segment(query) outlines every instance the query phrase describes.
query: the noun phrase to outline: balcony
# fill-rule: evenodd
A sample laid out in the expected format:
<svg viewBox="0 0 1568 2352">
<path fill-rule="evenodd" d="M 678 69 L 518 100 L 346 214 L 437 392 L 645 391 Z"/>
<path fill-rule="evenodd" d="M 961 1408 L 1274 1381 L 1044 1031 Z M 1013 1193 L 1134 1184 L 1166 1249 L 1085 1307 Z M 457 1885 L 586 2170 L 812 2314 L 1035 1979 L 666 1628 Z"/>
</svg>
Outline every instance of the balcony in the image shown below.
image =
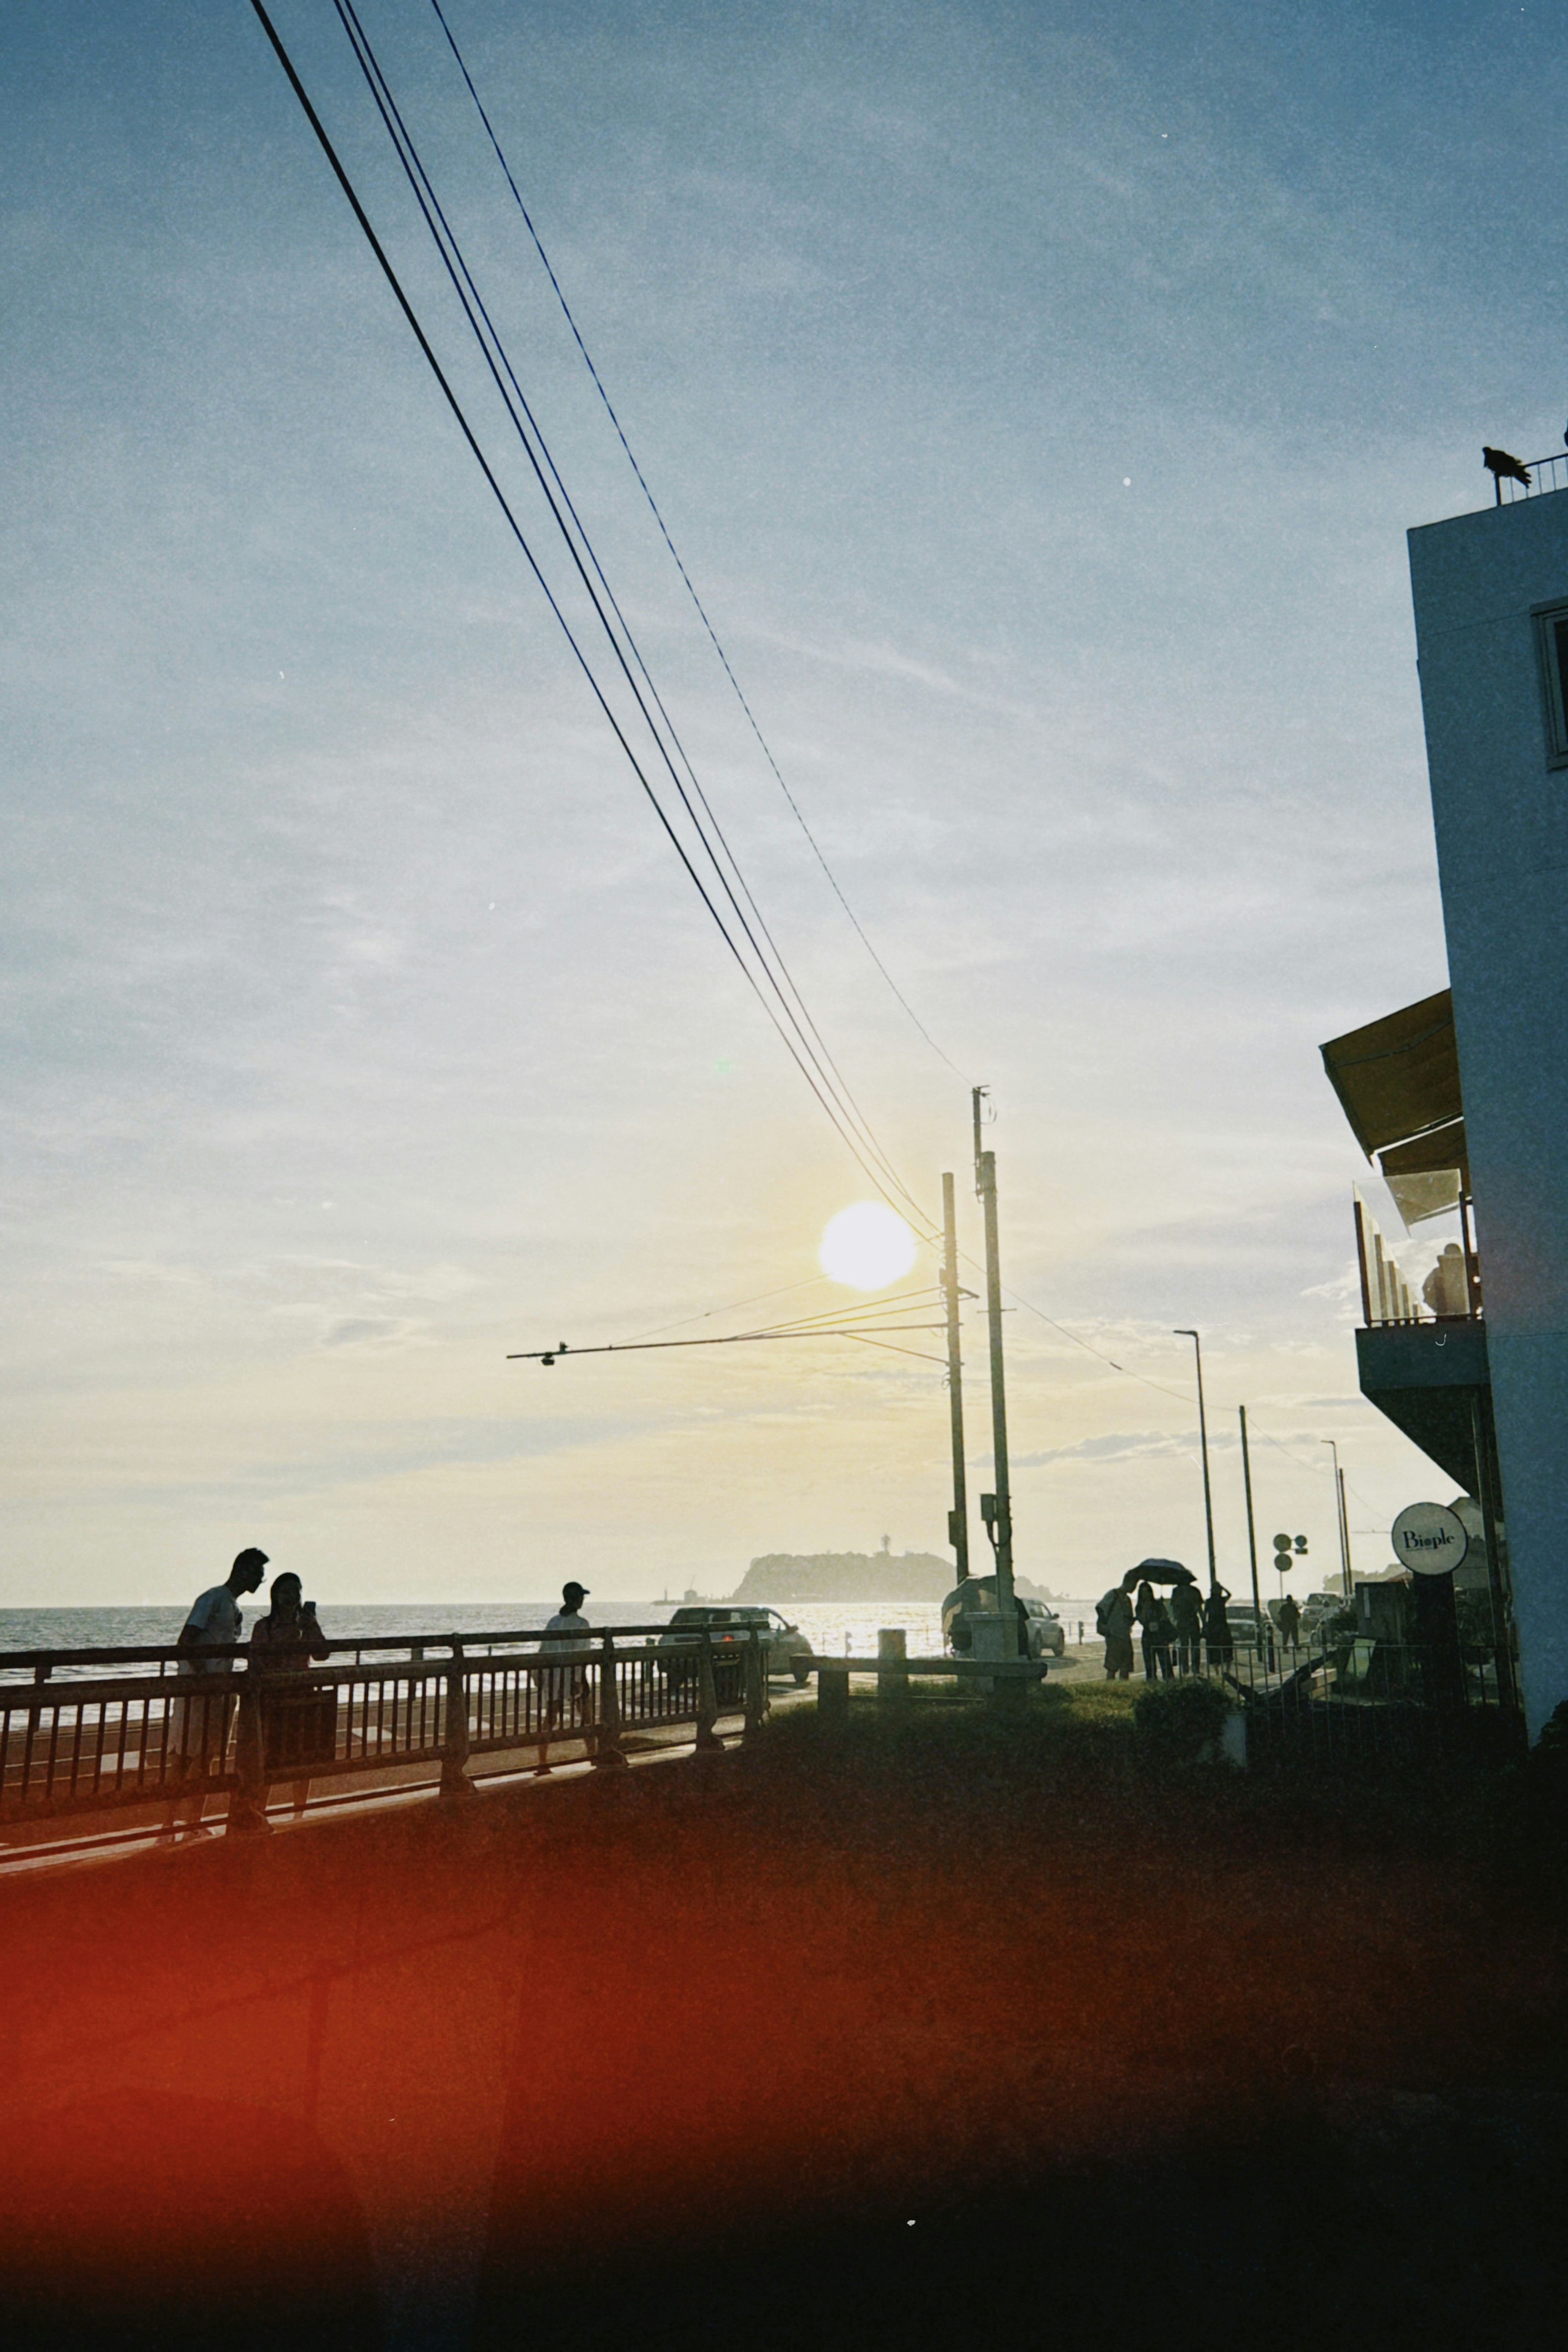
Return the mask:
<svg viewBox="0 0 1568 2352">
<path fill-rule="evenodd" d="M 1461 1239 L 1447 1242 L 1421 1279 L 1418 1290 L 1413 1289 L 1358 1190 L 1352 1195 L 1358 1265 L 1364 1327 L 1370 1328 L 1481 1321 L 1483 1312 L 1479 1264 L 1470 1231 L 1468 1196 L 1460 1194 Z"/>
<path fill-rule="evenodd" d="M 1445 990 L 1324 1045 L 1324 1067 L 1362 1150 L 1377 1166 L 1407 1235 L 1436 1217 L 1458 1212 L 1459 1235 L 1436 1249 L 1411 1239 L 1401 1250 L 1421 1250 L 1418 1272 L 1396 1258 L 1358 1189 L 1354 1194 L 1354 1227 L 1363 1326 L 1355 1336 L 1362 1393 L 1468 1494 L 1479 1492 L 1491 1458 L 1491 1403 L 1481 1283 L 1471 1214 L 1468 1160 L 1450 992 Z"/>
<path fill-rule="evenodd" d="M 1543 458 L 1524 461 L 1526 470 L 1531 478 L 1529 486 L 1508 478 L 1496 479 L 1497 504 L 1512 503 L 1568 488 L 1568 448 Z"/>
<path fill-rule="evenodd" d="M 1489 1369 L 1479 1270 L 1466 1213 L 1463 1244 L 1448 1242 L 1415 1292 L 1394 1256 L 1359 1192 L 1354 1196 L 1355 1228 L 1364 1325 L 1356 1334 L 1359 1383 L 1363 1395 L 1466 1492 L 1476 1492 L 1478 1446 L 1486 1444 L 1489 1412 Z"/>
</svg>

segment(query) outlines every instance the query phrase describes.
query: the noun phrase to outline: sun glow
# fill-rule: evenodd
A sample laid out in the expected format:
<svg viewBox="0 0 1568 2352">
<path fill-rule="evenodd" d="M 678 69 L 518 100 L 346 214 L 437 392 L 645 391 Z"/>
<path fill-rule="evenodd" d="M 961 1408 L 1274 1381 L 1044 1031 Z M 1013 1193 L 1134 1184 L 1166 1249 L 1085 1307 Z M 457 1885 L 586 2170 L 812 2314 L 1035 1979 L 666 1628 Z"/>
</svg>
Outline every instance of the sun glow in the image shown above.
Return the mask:
<svg viewBox="0 0 1568 2352">
<path fill-rule="evenodd" d="M 907 1275 L 915 1261 L 916 1237 L 905 1221 L 886 1204 L 859 1202 L 836 1214 L 825 1228 L 819 1249 L 819 1262 L 825 1273 L 835 1281 L 867 1291 L 877 1289 Z"/>
</svg>

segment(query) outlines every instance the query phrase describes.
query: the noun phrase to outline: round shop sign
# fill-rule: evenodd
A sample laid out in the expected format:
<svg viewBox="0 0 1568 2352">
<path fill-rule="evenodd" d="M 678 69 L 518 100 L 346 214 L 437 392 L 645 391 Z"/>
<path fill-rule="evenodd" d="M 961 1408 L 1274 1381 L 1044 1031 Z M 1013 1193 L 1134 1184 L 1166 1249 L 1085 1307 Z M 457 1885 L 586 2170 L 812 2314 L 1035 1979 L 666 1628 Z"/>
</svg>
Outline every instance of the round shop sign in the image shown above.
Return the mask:
<svg viewBox="0 0 1568 2352">
<path fill-rule="evenodd" d="M 1450 1572 L 1464 1563 L 1469 1540 L 1464 1524 L 1451 1508 L 1425 1501 L 1408 1506 L 1399 1514 L 1392 1528 L 1392 1545 L 1398 1563 L 1420 1573 L 1435 1575 Z"/>
</svg>

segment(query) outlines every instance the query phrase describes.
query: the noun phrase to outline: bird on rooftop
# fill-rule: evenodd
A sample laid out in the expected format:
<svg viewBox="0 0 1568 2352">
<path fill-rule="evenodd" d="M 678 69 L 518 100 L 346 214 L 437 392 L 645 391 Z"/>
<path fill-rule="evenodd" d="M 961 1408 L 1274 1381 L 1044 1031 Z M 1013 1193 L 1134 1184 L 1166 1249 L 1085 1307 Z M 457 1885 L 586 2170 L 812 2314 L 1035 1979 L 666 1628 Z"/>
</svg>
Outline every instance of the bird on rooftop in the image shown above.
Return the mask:
<svg viewBox="0 0 1568 2352">
<path fill-rule="evenodd" d="M 1529 469 L 1517 458 L 1506 451 L 1483 446 L 1483 463 L 1486 468 L 1493 473 L 1495 480 L 1500 484 L 1501 478 L 1515 479 L 1529 488 L 1531 478 Z"/>
</svg>

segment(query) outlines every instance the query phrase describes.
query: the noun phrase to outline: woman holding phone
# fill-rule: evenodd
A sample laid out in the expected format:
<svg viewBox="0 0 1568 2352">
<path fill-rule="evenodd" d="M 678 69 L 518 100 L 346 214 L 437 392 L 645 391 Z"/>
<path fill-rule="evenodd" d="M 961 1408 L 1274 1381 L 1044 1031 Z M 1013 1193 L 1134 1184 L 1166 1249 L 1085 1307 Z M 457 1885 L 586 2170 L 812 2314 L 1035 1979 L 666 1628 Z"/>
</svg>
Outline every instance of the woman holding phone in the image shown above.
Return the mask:
<svg viewBox="0 0 1568 2352">
<path fill-rule="evenodd" d="M 330 1648 L 317 1621 L 314 1602 L 303 1601 L 300 1578 L 289 1571 L 274 1578 L 269 1590 L 270 1612 L 256 1622 L 248 1643 L 252 1672 L 268 1676 L 288 1675 L 289 1684 L 259 1694 L 264 1780 L 292 1777 L 294 1818 L 302 1818 L 310 1797 L 309 1765 L 332 1761 L 336 1748 L 337 1694 L 335 1686 L 296 1682 L 310 1660 L 329 1657 Z M 263 1790 L 263 1811 L 270 1790 Z"/>
</svg>

